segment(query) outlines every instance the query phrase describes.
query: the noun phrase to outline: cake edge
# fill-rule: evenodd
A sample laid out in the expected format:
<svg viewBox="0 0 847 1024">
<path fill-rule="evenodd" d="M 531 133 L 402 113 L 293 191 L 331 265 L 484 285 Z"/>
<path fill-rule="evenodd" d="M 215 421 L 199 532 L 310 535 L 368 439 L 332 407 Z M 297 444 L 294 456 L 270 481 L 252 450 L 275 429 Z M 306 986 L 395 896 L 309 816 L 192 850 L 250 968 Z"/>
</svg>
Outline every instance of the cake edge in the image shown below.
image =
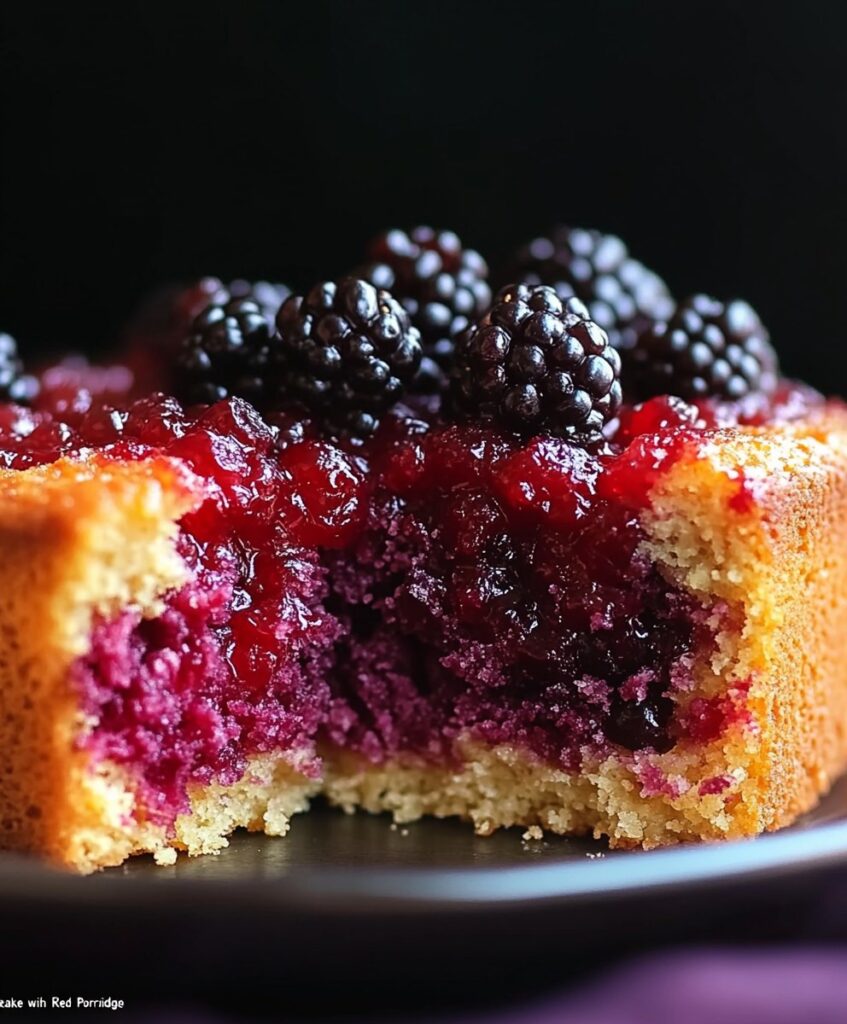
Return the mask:
<svg viewBox="0 0 847 1024">
<path fill-rule="evenodd" d="M 0 612 L 3 645 L 0 672 L 0 848 L 37 852 L 54 862 L 85 871 L 105 863 L 117 863 L 117 851 L 127 851 L 126 827 L 134 799 L 113 767 L 105 763 L 93 767 L 78 741 L 90 727 L 67 681 L 72 661 L 87 650 L 94 616 L 112 616 L 128 606 L 152 617 L 161 611 L 160 596 L 185 581 L 187 570 L 175 547 L 178 519 L 202 500 L 204 485 L 178 462 L 161 456 L 134 461 L 103 460 L 88 453 L 21 472 L 0 470 L 0 560 L 4 573 Z"/>
</svg>

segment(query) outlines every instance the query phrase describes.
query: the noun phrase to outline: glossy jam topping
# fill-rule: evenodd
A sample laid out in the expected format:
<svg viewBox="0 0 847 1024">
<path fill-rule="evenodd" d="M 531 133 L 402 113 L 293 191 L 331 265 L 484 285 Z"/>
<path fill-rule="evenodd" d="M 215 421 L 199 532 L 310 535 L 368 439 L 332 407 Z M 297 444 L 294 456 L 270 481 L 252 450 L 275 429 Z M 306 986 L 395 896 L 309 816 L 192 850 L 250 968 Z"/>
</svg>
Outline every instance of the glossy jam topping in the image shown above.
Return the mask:
<svg viewBox="0 0 847 1024">
<path fill-rule="evenodd" d="M 701 606 L 669 585 L 640 550 L 642 536 L 638 515 L 657 472 L 695 439 L 687 419 L 683 430 L 635 435 L 624 449 L 610 442 L 590 452 L 549 436 L 525 442 L 480 427 L 452 426 L 424 431 L 414 422 L 395 423 L 370 451 L 372 496 L 368 528 L 357 543 L 327 559 L 336 612 L 345 624 L 344 654 L 334 679 L 334 701 L 328 729 L 333 742 L 359 749 L 374 760 L 410 747 L 447 757 L 454 739 L 469 732 L 492 742 L 514 743 L 568 769 L 612 742 L 631 749 L 667 750 L 678 736 L 670 696 L 689 682 L 692 652 L 710 642 Z"/>
<path fill-rule="evenodd" d="M 83 742 L 97 756 L 128 766 L 137 775 L 146 812 L 167 824 L 185 807 L 191 781 L 236 781 L 251 755 L 270 750 L 290 750 L 307 770 L 318 770 L 315 741 L 322 739 L 356 750 L 374 762 L 402 751 L 448 761 L 460 736 L 515 744 L 567 769 L 610 747 L 666 751 L 683 736 L 703 743 L 743 713 L 743 694 L 728 705 L 692 707 L 685 719 L 674 715 L 673 694 L 689 686 L 692 661 L 712 644 L 703 608 L 667 582 L 641 551 L 639 516 L 654 482 L 687 448 L 730 420 L 753 425 L 807 415 L 821 400 L 808 389 L 786 385 L 768 405 L 693 407 L 664 397 L 623 411 L 605 441 L 588 450 L 548 436 L 526 441 L 479 425 L 441 425 L 424 411 L 400 410 L 366 445 L 344 446 L 320 439 L 310 425 L 280 417 L 270 425 L 240 399 L 188 411 L 161 394 L 130 401 L 126 378 L 77 366 L 56 371 L 34 410 L 0 406 L 0 465 L 19 470 L 91 446 L 117 458 L 140 458 L 155 449 L 181 459 L 207 481 L 210 497 L 182 521 L 179 545 L 194 580 L 167 598 L 164 614 L 146 622 L 130 612 L 95 626 L 90 653 L 76 664 L 75 677 L 85 711 L 98 723 Z"/>
</svg>

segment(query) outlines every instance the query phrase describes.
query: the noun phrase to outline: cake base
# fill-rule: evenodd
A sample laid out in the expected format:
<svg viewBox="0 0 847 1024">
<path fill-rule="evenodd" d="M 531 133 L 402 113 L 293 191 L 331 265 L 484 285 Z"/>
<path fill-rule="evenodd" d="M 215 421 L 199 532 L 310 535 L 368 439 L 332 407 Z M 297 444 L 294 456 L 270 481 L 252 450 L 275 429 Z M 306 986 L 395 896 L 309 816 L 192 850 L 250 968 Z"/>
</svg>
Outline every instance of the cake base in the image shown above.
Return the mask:
<svg viewBox="0 0 847 1024">
<path fill-rule="evenodd" d="M 408 823 L 429 815 L 438 818 L 456 817 L 471 822 L 477 835 L 488 836 L 499 828 L 520 827 L 558 835 L 586 835 L 607 839 L 610 848 L 653 848 L 684 842 L 741 838 L 749 834 L 737 815 L 727 812 L 727 793 L 701 794 L 697 786 L 680 787 L 677 793 L 650 790 L 651 758 L 634 755 L 624 759 L 615 756 L 585 764 L 579 773 L 570 773 L 544 763 L 528 753 L 508 746 L 485 747 L 468 740 L 461 745 L 462 761 L 452 768 L 438 768 L 408 759 L 375 766 L 347 754 L 336 755 L 329 763 L 323 792 L 332 803 L 351 813 L 359 808 L 372 813 L 389 812 L 397 823 Z M 683 757 L 676 758 L 680 779 L 695 766 Z M 719 768 L 699 765 L 707 774 Z M 669 768 L 668 755 L 664 755 L 664 766 Z"/>
<path fill-rule="evenodd" d="M 109 859 L 97 866 L 102 867 L 121 862 L 129 854 L 152 853 L 158 865 L 174 864 L 180 851 L 192 856 L 217 854 L 228 846 L 228 836 L 239 828 L 272 836 L 283 836 L 288 832 L 292 815 L 309 809 L 309 800 L 320 791 L 320 783 L 301 773 L 289 762 L 270 755 L 251 757 L 243 778 L 237 783 L 227 786 L 214 784 L 204 787 L 195 787 L 190 796 L 190 812 L 179 815 L 170 834 L 161 826 L 141 825 L 127 830 L 127 838 L 132 847 L 119 859 Z"/>
</svg>

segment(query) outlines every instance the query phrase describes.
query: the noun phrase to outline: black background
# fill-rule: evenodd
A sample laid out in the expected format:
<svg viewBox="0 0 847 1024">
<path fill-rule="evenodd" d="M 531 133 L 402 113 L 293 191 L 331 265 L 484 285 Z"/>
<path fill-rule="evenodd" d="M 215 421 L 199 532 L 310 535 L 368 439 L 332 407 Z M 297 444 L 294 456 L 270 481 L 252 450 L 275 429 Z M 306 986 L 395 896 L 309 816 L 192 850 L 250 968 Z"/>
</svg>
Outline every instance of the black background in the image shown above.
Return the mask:
<svg viewBox="0 0 847 1024">
<path fill-rule="evenodd" d="M 457 0 L 358 2 L 44 3 L 2 5 L 0 274 L 2 323 L 27 349 L 100 348 L 113 337 L 135 300 L 155 282 L 201 274 L 277 278 L 302 286 L 350 267 L 368 236 L 383 227 L 428 222 L 452 228 L 494 260 L 556 220 L 615 231 L 681 295 L 696 289 L 749 298 L 769 326 L 789 370 L 830 391 L 847 391 L 847 359 L 842 355 L 847 199 L 847 17 L 840 3 L 682 2 L 509 3 Z"/>
</svg>

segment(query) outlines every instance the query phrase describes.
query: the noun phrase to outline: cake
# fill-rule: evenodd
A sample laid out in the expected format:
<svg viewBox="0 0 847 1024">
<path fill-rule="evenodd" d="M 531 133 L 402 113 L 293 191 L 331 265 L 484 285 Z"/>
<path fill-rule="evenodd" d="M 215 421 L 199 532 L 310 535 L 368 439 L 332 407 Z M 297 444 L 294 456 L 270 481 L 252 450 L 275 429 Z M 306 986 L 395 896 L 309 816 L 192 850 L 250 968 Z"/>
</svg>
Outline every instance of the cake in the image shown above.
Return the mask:
<svg viewBox="0 0 847 1024">
<path fill-rule="evenodd" d="M 781 376 L 766 332 L 749 306 L 697 297 L 674 306 L 664 285 L 608 236 L 562 229 L 520 253 L 512 283 L 490 298 L 484 262 L 450 235 L 421 230 L 381 237 L 357 274 L 285 299 L 274 317 L 250 291 L 204 285 L 172 297 L 168 327 L 151 337 L 136 326 L 124 348 L 126 369 L 66 361 L 28 377 L 9 338 L 0 374 L 0 565 L 0 844 L 84 873 L 146 853 L 169 865 L 178 855 L 216 853 L 238 827 L 280 836 L 318 794 L 347 811 L 389 812 L 400 823 L 426 816 L 466 818 L 480 835 L 515 825 L 531 833 L 594 834 L 623 849 L 746 837 L 786 825 L 820 799 L 847 760 L 847 408 Z"/>
</svg>

